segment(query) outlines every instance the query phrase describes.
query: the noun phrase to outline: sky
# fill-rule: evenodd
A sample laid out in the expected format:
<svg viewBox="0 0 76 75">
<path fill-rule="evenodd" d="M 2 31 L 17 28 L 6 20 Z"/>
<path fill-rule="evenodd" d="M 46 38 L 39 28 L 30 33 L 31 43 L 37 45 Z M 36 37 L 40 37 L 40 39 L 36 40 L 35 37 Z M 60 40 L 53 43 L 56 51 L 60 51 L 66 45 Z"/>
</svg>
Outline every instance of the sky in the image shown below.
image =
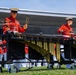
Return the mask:
<svg viewBox="0 0 76 75">
<path fill-rule="evenodd" d="M 46 11 L 58 13 L 58 12 L 61 13 L 65 13 L 76 14 L 76 0 L 1 0 L 0 3 L 0 7 L 4 7 L 13 8 L 13 7 L 21 9 L 33 10 L 42 11 Z"/>
</svg>

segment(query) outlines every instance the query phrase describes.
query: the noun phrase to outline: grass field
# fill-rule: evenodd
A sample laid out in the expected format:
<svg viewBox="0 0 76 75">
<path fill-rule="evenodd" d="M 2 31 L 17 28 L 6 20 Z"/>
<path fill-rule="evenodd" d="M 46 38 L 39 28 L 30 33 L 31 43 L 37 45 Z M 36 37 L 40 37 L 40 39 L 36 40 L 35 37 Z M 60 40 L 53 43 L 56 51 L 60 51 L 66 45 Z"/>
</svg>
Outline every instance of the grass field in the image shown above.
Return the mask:
<svg viewBox="0 0 76 75">
<path fill-rule="evenodd" d="M 35 67 L 33 68 L 28 70 L 24 68 L 22 68 L 20 72 L 16 73 L 9 73 L 4 69 L 3 68 L 3 73 L 0 73 L 0 75 L 76 75 L 76 70 L 67 69 L 64 67 L 60 69 L 55 68 L 53 69 L 48 69 L 45 67 Z"/>
</svg>

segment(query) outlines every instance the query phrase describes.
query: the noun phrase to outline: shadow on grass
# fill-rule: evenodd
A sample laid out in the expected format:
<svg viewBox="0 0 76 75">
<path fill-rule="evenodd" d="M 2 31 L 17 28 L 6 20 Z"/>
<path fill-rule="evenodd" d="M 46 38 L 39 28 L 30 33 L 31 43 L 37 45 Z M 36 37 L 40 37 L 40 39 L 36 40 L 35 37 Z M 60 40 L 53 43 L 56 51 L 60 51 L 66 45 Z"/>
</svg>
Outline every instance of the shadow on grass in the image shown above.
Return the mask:
<svg viewBox="0 0 76 75">
<path fill-rule="evenodd" d="M 55 70 L 67 70 L 67 69 L 63 67 L 61 68 L 57 68 L 49 69 L 46 67 L 47 68 L 43 67 L 32 67 L 28 68 L 24 68 L 19 71 L 19 72 L 30 71 L 42 71 Z M 7 69 L 3 69 L 3 72 L 8 72 Z"/>
<path fill-rule="evenodd" d="M 66 70 L 66 68 L 58 68 L 60 69 L 56 68 L 51 69 L 45 68 L 40 68 L 42 69 L 38 68 L 38 69 L 31 67 L 32 68 L 24 69 L 25 70 L 20 70 L 20 72 L 27 71 L 43 71 L 54 70 Z"/>
</svg>

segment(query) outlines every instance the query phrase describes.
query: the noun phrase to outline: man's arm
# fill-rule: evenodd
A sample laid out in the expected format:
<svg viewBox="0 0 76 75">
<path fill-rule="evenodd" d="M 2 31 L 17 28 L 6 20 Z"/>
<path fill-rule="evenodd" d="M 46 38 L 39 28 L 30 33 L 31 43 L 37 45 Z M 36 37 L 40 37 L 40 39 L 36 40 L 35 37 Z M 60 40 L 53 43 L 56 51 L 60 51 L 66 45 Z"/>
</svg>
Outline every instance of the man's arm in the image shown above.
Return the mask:
<svg viewBox="0 0 76 75">
<path fill-rule="evenodd" d="M 58 33 L 61 33 L 62 35 L 62 33 L 67 31 L 64 25 L 63 25 L 58 29 Z"/>
<path fill-rule="evenodd" d="M 19 30 L 20 32 L 24 32 L 28 27 L 29 19 L 31 18 L 26 17 L 26 20 L 24 26 L 23 24 L 23 28 L 20 27 Z M 19 26 L 20 26 L 20 25 L 19 24 Z"/>
<path fill-rule="evenodd" d="M 27 24 L 25 25 L 22 27 L 21 28 L 19 24 L 19 32 L 25 32 L 25 31 L 27 28 Z"/>
<path fill-rule="evenodd" d="M 7 18 L 5 18 L 4 21 L 5 24 L 3 26 L 3 33 L 6 33 L 6 31 L 10 30 L 9 24 L 10 20 Z"/>
</svg>

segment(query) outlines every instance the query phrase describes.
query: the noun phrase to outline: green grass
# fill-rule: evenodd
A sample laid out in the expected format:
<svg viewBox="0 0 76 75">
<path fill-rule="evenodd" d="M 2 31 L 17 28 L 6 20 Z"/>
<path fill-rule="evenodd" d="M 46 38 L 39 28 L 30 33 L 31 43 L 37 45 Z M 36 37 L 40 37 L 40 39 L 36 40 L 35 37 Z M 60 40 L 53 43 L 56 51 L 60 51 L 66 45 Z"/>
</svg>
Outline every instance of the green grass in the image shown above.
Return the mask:
<svg viewBox="0 0 76 75">
<path fill-rule="evenodd" d="M 49 70 L 45 67 L 35 67 L 33 68 L 28 70 L 24 68 L 22 68 L 20 72 L 11 74 L 11 73 L 6 72 L 6 69 L 2 70 L 5 72 L 1 73 L 0 74 L 1 75 L 76 75 L 76 70 L 67 69 L 64 67 L 61 69 L 59 69 L 55 68 L 51 70 L 52 69 Z"/>
</svg>

